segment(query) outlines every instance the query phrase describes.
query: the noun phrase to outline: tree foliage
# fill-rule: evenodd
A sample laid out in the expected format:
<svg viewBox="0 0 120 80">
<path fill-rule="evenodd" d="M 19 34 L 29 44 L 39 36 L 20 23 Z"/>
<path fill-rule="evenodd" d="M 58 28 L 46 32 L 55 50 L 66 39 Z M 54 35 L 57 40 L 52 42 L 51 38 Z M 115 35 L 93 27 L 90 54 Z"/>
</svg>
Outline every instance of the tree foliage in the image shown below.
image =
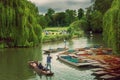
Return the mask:
<svg viewBox="0 0 120 80">
<path fill-rule="evenodd" d="M 102 26 L 103 16 L 101 12 L 97 10 L 93 11 L 95 10 L 92 10 L 92 7 L 88 7 L 90 8 L 87 8 L 86 17 L 86 21 L 87 19 L 88 26 L 87 30 L 89 31 L 93 31 L 95 33 L 101 33 L 103 29 L 102 30 Z"/>
<path fill-rule="evenodd" d="M 50 7 L 45 15 L 46 21 L 48 21 L 48 25 L 51 26 L 53 26 L 53 14 L 56 12 L 51 8 Z"/>
<path fill-rule="evenodd" d="M 53 20 L 54 24 L 53 22 L 54 26 L 65 26 L 66 24 L 65 17 L 66 17 L 64 12 L 60 12 L 53 15 Z"/>
<path fill-rule="evenodd" d="M 17 47 L 30 46 L 34 46 L 40 43 L 41 41 L 41 27 L 38 23 L 38 10 L 36 6 L 30 2 L 26 0 L 0 0 L 0 40 L 6 44 L 6 48 L 7 46 L 10 47 Z"/>
<path fill-rule="evenodd" d="M 82 34 L 83 31 L 87 31 L 88 29 L 88 24 L 86 20 L 87 19 L 83 17 L 81 20 L 73 21 L 75 22 L 71 23 L 69 28 L 68 31 L 70 33 L 70 37 L 71 37 L 75 34 L 79 35 L 78 36 Z"/>
<path fill-rule="evenodd" d="M 98 10 L 99 11 L 103 14 L 110 8 L 113 0 L 95 0 L 94 5 L 93 6 L 94 10 Z"/>
<path fill-rule="evenodd" d="M 84 15 L 84 11 L 81 7 L 79 10 L 78 8 L 78 19 L 80 20 Z"/>
<path fill-rule="evenodd" d="M 92 17 L 90 21 L 92 29 L 91 27 L 91 29 L 93 32 L 100 33 L 102 32 L 102 17 L 103 17 L 101 13 L 102 12 L 96 11 L 95 11 L 91 14 L 91 18 Z"/>
<path fill-rule="evenodd" d="M 104 39 L 108 44 L 109 46 L 113 48 L 114 52 L 115 53 L 116 53 L 120 54 L 120 0 L 114 0 L 111 7 L 105 14 L 103 20 L 103 26 L 104 34 L 103 32 Z"/>
<path fill-rule="evenodd" d="M 69 25 L 71 26 L 69 27 L 74 27 L 72 28 L 76 31 L 79 31 L 84 30 L 82 31 L 87 31 L 87 26 L 88 28 L 87 22 L 85 18 L 81 18 L 83 19 L 75 21 Z"/>
<path fill-rule="evenodd" d="M 66 15 L 66 22 L 68 26 L 70 24 L 76 20 L 76 10 L 72 10 L 68 9 L 65 11 Z"/>
<path fill-rule="evenodd" d="M 92 21 L 91 22 L 92 16 L 91 17 L 92 13 L 93 12 L 91 7 L 88 7 L 86 13 L 86 15 L 85 15 L 88 25 L 88 29 L 86 30 L 91 31 L 92 29 L 91 23 Z"/>
<path fill-rule="evenodd" d="M 43 30 L 48 24 L 48 22 L 46 18 L 44 17 L 46 16 L 40 15 L 39 14 L 38 21 L 42 28 Z"/>
<path fill-rule="evenodd" d="M 49 27 L 53 26 L 52 27 L 56 26 L 54 27 L 59 26 L 68 26 L 73 22 L 76 20 L 77 20 L 76 11 L 77 10 L 72 10 L 68 9 L 64 12 L 59 12 L 55 13 L 55 11 L 51 8 L 50 7 L 45 15 L 45 18 L 47 22 L 46 23 L 48 27 L 51 26 Z M 40 19 L 39 22 L 41 21 Z"/>
<path fill-rule="evenodd" d="M 111 7 L 111 4 L 113 0 L 92 0 L 92 2 L 94 2 L 92 6 L 88 7 L 86 12 L 86 16 L 88 24 L 88 31 L 93 31 L 95 33 L 101 33 L 103 31 L 102 27 L 103 29 L 102 25 L 103 27 L 103 16 L 106 11 Z"/>
</svg>

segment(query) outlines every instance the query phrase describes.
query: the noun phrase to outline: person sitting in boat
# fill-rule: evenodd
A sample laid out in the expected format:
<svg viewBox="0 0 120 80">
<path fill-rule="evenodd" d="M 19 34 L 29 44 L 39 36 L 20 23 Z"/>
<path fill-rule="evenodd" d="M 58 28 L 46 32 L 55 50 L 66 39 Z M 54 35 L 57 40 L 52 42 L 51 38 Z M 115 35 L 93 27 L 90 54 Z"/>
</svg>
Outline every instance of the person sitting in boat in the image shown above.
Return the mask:
<svg viewBox="0 0 120 80">
<path fill-rule="evenodd" d="M 38 68 L 43 70 L 44 68 L 42 64 L 40 63 L 39 62 Z"/>
<path fill-rule="evenodd" d="M 30 68 L 31 66 L 33 68 L 38 66 L 37 62 L 35 61 L 29 61 Z"/>
<path fill-rule="evenodd" d="M 50 70 L 48 68 L 47 70 L 47 65 L 45 68 L 42 64 L 41 62 L 38 66 L 39 69 L 46 71 Z"/>
</svg>

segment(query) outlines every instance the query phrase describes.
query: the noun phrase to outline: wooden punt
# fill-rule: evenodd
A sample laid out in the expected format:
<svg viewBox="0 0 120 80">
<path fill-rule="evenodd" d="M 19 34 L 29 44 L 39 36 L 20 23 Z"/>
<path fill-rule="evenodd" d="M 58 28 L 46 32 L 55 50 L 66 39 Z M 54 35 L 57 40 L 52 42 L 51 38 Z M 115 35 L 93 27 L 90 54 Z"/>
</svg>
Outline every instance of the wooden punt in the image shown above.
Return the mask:
<svg viewBox="0 0 120 80">
<path fill-rule="evenodd" d="M 107 75 L 100 76 L 100 79 L 105 80 L 113 80 L 117 77 L 111 75 L 105 74 Z"/>
<path fill-rule="evenodd" d="M 42 75 L 40 74 L 48 76 L 53 76 L 55 74 L 49 70 L 43 70 L 38 68 L 38 64 L 34 61 L 29 61 L 28 63 L 29 65 L 36 73 Z"/>
<path fill-rule="evenodd" d="M 80 67 L 85 66 L 89 66 L 93 63 L 85 62 L 72 62 L 66 59 L 62 58 L 62 56 L 67 56 L 65 55 L 58 55 L 58 59 L 64 62 L 74 66 L 78 67 L 82 66 Z"/>
<path fill-rule="evenodd" d="M 90 70 L 96 72 L 97 71 L 101 71 L 105 69 L 101 68 L 94 68 L 96 69 L 92 69 Z"/>
<path fill-rule="evenodd" d="M 50 53 L 57 52 L 57 49 L 47 49 L 49 50 L 44 50 L 44 54 Z"/>
<path fill-rule="evenodd" d="M 115 73 L 109 73 L 111 74 L 107 74 L 99 77 L 101 78 L 99 79 L 110 80 L 119 80 L 120 78 L 120 74 Z"/>
<path fill-rule="evenodd" d="M 96 71 L 98 72 L 93 72 L 93 75 L 95 75 L 99 76 L 104 75 L 108 73 L 107 71 Z"/>
<path fill-rule="evenodd" d="M 116 71 L 120 71 L 120 66 L 119 65 L 117 66 L 106 66 L 102 67 L 106 70 L 110 70 L 108 71 L 112 70 Z"/>
<path fill-rule="evenodd" d="M 44 54 L 53 53 L 66 50 L 69 48 L 55 48 L 57 49 L 53 49 L 43 50 L 44 52 Z"/>
</svg>

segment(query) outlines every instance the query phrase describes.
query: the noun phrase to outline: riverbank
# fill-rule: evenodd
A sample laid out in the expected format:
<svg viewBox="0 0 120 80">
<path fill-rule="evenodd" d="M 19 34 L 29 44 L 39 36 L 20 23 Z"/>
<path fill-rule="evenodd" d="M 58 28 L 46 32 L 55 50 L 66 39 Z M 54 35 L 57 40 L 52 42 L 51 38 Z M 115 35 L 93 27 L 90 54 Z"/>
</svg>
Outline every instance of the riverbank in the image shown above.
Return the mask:
<svg viewBox="0 0 120 80">
<path fill-rule="evenodd" d="M 83 35 L 83 32 L 76 32 L 78 33 L 74 32 L 72 36 L 68 31 L 68 27 L 54 27 L 56 28 L 50 27 L 52 28 L 46 28 L 44 29 L 42 34 L 43 38 L 42 39 L 43 43 L 49 42 L 58 41 L 68 40 L 73 38 L 80 37 Z"/>
<path fill-rule="evenodd" d="M 43 40 L 42 38 L 43 43 L 56 41 L 63 41 L 64 39 L 68 40 L 69 39 L 69 35 L 67 34 L 65 35 L 47 35 L 43 37 Z"/>
</svg>

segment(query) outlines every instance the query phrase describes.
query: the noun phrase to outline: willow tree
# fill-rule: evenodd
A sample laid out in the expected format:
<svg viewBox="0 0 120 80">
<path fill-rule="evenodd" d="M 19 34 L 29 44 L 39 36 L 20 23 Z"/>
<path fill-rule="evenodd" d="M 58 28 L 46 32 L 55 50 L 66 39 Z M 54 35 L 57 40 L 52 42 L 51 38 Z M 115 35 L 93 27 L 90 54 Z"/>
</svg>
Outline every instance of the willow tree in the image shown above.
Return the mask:
<svg viewBox="0 0 120 80">
<path fill-rule="evenodd" d="M 33 4 L 30 2 L 26 0 L 0 0 L 0 45 L 2 41 L 2 45 L 4 42 L 4 46 L 7 47 L 26 47 L 38 45 L 40 42 L 41 44 L 41 27 L 38 23 L 38 17 L 39 13 L 37 7 Z"/>
<path fill-rule="evenodd" d="M 93 3 L 94 1 L 93 8 L 93 9 L 99 11 L 103 14 L 110 8 L 113 1 L 114 0 L 94 0 Z"/>
<path fill-rule="evenodd" d="M 111 7 L 105 14 L 103 20 L 103 25 L 104 33 L 103 31 L 104 40 L 106 40 L 109 46 L 113 48 L 114 53 L 120 54 L 120 0 L 114 0 Z"/>
</svg>

